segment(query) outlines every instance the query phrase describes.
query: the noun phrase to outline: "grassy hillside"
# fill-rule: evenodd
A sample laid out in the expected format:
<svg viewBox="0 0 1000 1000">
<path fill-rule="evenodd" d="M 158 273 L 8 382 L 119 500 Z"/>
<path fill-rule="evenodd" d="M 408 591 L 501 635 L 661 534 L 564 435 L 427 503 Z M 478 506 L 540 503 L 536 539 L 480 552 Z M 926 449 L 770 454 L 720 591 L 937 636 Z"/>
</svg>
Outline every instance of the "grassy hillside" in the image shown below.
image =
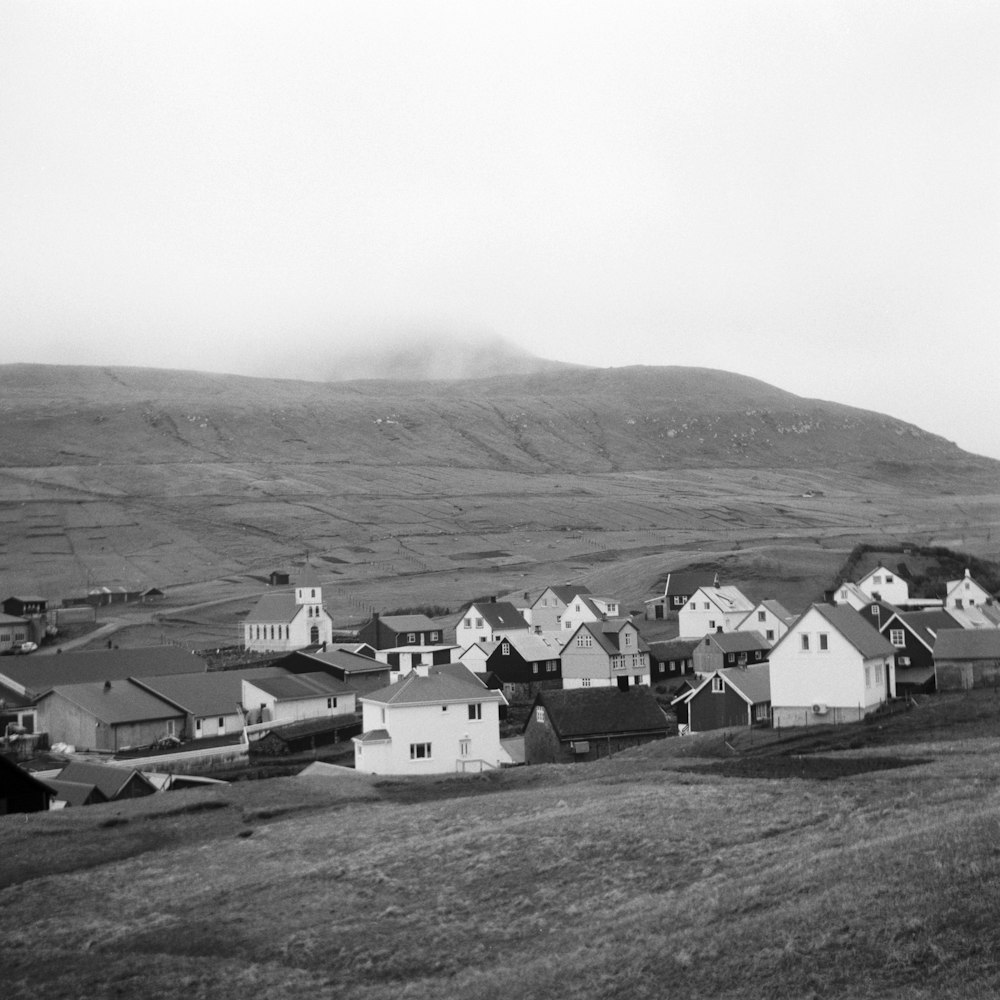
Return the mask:
<svg viewBox="0 0 1000 1000">
<path fill-rule="evenodd" d="M 725 997 L 921 998 L 984 998 L 1000 991 L 1000 956 L 995 929 L 1000 910 L 998 701 L 988 692 L 929 700 L 909 714 L 872 725 L 796 734 L 732 738 L 736 755 L 716 736 L 674 739 L 594 765 L 516 769 L 499 775 L 415 780 L 283 779 L 51 814 L 0 819 L 3 895 L 0 928 L 6 998 L 110 995 L 243 997 L 248 991 L 285 997 L 563 998 Z M 730 777 L 734 761 L 759 778 Z"/>
</svg>

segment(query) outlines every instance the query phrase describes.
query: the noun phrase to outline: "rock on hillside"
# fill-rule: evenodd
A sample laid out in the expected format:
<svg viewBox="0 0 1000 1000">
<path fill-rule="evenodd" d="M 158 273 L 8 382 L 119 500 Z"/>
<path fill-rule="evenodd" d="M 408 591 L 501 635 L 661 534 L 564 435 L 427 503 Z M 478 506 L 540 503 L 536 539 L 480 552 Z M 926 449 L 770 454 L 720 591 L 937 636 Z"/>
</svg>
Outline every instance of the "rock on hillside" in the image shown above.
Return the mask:
<svg viewBox="0 0 1000 1000">
<path fill-rule="evenodd" d="M 10 467 L 61 464 L 195 462 L 338 463 L 508 469 L 520 471 L 603 471 L 695 467 L 851 467 L 879 478 L 960 468 L 996 476 L 1000 463 L 968 455 L 946 440 L 888 416 L 828 402 L 806 399 L 750 378 L 716 370 L 673 367 L 588 368 L 471 380 L 418 382 L 371 380 L 330 384 L 151 369 L 0 365 L 0 384 L 5 432 L 0 439 L 0 463 Z"/>
</svg>

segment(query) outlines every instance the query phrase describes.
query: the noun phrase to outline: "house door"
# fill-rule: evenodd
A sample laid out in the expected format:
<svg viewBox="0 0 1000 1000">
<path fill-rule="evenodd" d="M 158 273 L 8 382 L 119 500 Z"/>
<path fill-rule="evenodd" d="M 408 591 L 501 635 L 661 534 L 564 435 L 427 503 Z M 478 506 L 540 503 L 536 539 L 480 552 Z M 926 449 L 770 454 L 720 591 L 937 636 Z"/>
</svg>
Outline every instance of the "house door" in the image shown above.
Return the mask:
<svg viewBox="0 0 1000 1000">
<path fill-rule="evenodd" d="M 319 635 L 319 629 L 317 625 L 313 625 L 310 630 L 310 644 L 318 644 L 320 640 Z"/>
<path fill-rule="evenodd" d="M 662 619 L 664 615 L 664 606 L 661 604 L 657 604 L 655 607 L 655 613 L 654 615 L 655 619 Z"/>
<path fill-rule="evenodd" d="M 618 687 L 620 690 L 627 691 L 629 687 L 629 678 L 627 675 L 618 677 L 617 682 Z"/>
</svg>

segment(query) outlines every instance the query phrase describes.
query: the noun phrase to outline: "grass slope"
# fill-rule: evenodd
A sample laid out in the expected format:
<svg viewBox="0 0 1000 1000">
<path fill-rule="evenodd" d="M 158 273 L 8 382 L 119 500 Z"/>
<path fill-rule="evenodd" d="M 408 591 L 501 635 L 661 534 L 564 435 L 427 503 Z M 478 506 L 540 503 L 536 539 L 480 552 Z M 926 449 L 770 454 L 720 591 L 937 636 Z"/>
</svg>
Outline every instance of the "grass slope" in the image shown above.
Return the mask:
<svg viewBox="0 0 1000 1000">
<path fill-rule="evenodd" d="M 689 997 L 969 998 L 995 996 L 1000 988 L 1000 957 L 995 930 L 1000 908 L 998 702 L 992 693 L 934 699 L 907 715 L 873 725 L 799 734 L 746 735 L 736 743 L 741 757 L 782 759 L 808 748 L 838 760 L 888 756 L 914 765 L 824 781 L 729 778 L 688 770 L 732 753 L 717 736 L 672 740 L 592 766 L 523 768 L 488 777 L 332 782 L 290 778 L 0 822 L 5 883 L 0 928 L 6 996 L 243 996 L 250 990 L 289 997 L 332 995 L 362 998 Z"/>
</svg>

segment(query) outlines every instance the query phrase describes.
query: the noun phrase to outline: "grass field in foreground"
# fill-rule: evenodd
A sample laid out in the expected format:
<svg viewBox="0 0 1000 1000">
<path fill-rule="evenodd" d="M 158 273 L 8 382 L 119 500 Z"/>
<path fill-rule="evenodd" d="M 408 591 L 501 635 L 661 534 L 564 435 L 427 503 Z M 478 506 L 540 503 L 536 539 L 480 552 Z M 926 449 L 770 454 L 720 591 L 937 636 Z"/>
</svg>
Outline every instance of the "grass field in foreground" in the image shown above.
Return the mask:
<svg viewBox="0 0 1000 1000">
<path fill-rule="evenodd" d="M 930 698 L 911 713 L 874 725 L 737 738 L 735 756 L 718 736 L 670 740 L 593 765 L 517 769 L 488 777 L 394 780 L 281 779 L 51 814 L 0 819 L 0 950 L 5 997 L 210 996 L 489 998 L 697 997 L 978 998 L 1000 993 L 1000 955 L 996 932 L 1000 909 L 1000 710 L 994 693 Z M 835 760 L 891 759 L 906 766 L 826 780 L 735 778 L 699 768 L 730 759 L 785 762 L 806 751 Z"/>
</svg>

